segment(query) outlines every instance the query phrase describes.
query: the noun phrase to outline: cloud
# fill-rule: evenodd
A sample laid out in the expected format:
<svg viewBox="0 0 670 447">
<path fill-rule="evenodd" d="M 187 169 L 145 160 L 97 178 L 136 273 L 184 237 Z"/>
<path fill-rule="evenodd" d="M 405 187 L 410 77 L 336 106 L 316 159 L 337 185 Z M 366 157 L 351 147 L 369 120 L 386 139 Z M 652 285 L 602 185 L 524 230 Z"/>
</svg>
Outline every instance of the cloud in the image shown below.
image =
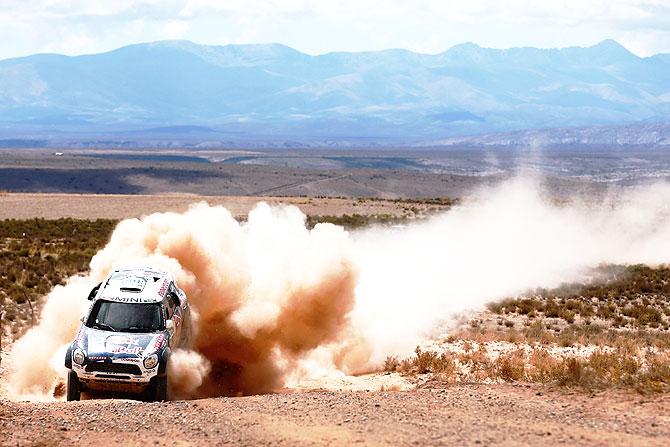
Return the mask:
<svg viewBox="0 0 670 447">
<path fill-rule="evenodd" d="M 496 0 L 474 0 L 467 2 L 448 0 L 418 0 L 411 2 L 396 0 L 341 0 L 334 2 L 310 0 L 38 0 L 5 0 L 0 11 L 0 38 L 13 44 L 0 47 L 0 58 L 47 51 L 75 54 L 108 50 L 131 43 L 168 39 L 185 39 L 211 44 L 280 42 L 312 54 L 345 50 L 357 51 L 399 47 L 430 53 L 440 52 L 458 43 L 472 41 L 484 46 L 503 48 L 514 46 L 558 47 L 591 45 L 607 38 L 613 38 L 641 55 L 670 51 L 670 4 L 665 0 L 580 0 L 548 1 L 512 0 L 504 2 Z"/>
</svg>

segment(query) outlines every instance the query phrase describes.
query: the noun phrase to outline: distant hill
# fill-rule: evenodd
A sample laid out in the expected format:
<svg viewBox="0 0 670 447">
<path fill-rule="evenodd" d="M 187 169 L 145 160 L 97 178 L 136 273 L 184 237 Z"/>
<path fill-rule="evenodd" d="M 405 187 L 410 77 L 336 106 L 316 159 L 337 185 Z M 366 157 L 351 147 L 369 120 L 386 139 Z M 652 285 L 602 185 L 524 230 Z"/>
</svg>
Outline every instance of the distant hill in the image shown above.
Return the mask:
<svg viewBox="0 0 670 447">
<path fill-rule="evenodd" d="M 489 134 L 475 136 L 453 137 L 439 140 L 423 141 L 412 145 L 416 147 L 456 147 L 460 148 L 469 147 L 478 148 L 487 147 L 510 148 L 554 148 L 561 149 L 586 147 L 607 149 L 621 147 L 627 148 L 664 149 L 670 150 L 670 122 L 663 123 L 640 123 L 616 126 L 602 126 L 537 129 Z"/>
<path fill-rule="evenodd" d="M 469 42 L 432 56 L 403 50 L 351 53 L 331 53 L 314 57 L 278 44 L 207 46 L 184 41 L 170 41 L 133 45 L 102 54 L 71 57 L 43 54 L 0 61 L 0 139 L 38 139 L 110 137 L 184 135 L 207 141 L 273 140 L 320 141 L 369 138 L 378 141 L 418 141 L 531 129 L 576 126 L 605 126 L 641 122 L 670 122 L 670 54 L 641 58 L 609 39 L 589 48 L 541 49 L 532 48 L 486 49 Z"/>
</svg>

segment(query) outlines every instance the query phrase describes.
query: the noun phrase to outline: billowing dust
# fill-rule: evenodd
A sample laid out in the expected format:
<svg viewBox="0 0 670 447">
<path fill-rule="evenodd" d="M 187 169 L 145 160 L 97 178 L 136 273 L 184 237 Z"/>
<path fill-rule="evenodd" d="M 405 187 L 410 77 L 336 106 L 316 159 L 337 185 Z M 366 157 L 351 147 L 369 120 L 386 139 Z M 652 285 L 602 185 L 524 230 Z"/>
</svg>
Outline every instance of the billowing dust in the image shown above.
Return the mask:
<svg viewBox="0 0 670 447">
<path fill-rule="evenodd" d="M 431 336 L 435 329 L 450 324 L 458 314 L 474 311 L 490 301 L 535 287 L 554 287 L 563 282 L 583 279 L 593 267 L 605 262 L 661 264 L 670 261 L 670 185 L 660 184 L 631 190 L 596 204 L 575 202 L 559 204 L 545 198 L 535 181 L 519 179 L 480 192 L 442 215 L 401 227 L 378 227 L 352 233 L 329 223 L 306 229 L 305 217 L 297 207 L 270 207 L 261 203 L 249 214 L 248 221 L 239 224 L 225 208 L 196 204 L 184 213 L 160 213 L 119 223 L 106 247 L 92 258 L 89 275 L 70 278 L 65 286 L 58 286 L 49 294 L 39 324 L 14 344 L 10 357 L 10 393 L 16 397 L 46 398 L 65 377 L 64 354 L 80 323 L 79 318 L 87 308 L 87 292 L 114 268 L 124 266 L 150 266 L 171 270 L 189 298 L 193 310 L 195 334 L 191 350 L 175 350 L 168 365 L 171 387 L 177 397 L 221 396 L 268 392 L 300 379 L 313 379 L 334 374 L 354 374 L 374 369 L 389 355 L 408 355 L 418 343 Z"/>
</svg>

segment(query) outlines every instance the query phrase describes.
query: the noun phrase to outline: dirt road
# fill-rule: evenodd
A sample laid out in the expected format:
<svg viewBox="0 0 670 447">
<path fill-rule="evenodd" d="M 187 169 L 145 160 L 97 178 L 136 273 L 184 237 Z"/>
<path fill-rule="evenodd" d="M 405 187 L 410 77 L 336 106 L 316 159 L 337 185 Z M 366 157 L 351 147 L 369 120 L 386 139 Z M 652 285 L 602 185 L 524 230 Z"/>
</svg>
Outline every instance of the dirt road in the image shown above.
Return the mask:
<svg viewBox="0 0 670 447">
<path fill-rule="evenodd" d="M 0 401 L 1 446 L 66 445 L 225 445 L 454 445 L 667 445 L 670 440 L 670 396 L 645 397 L 629 392 L 609 392 L 593 395 L 526 385 L 460 385 L 400 392 L 356 392 L 304 391 L 235 398 L 221 398 L 161 403 L 146 403 L 123 400 L 99 400 L 68 403 L 36 403 Z"/>
</svg>

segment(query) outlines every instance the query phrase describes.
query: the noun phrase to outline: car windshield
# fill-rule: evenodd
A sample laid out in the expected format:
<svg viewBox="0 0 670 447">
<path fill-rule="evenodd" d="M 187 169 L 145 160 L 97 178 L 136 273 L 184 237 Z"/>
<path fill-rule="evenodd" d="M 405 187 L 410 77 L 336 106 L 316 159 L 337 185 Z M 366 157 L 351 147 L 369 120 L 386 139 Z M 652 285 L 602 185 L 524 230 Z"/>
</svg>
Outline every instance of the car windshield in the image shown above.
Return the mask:
<svg viewBox="0 0 670 447">
<path fill-rule="evenodd" d="M 160 303 L 124 303 L 99 300 L 94 305 L 86 324 L 88 327 L 111 331 L 132 332 L 153 332 L 164 329 L 164 324 L 162 311 Z"/>
</svg>

